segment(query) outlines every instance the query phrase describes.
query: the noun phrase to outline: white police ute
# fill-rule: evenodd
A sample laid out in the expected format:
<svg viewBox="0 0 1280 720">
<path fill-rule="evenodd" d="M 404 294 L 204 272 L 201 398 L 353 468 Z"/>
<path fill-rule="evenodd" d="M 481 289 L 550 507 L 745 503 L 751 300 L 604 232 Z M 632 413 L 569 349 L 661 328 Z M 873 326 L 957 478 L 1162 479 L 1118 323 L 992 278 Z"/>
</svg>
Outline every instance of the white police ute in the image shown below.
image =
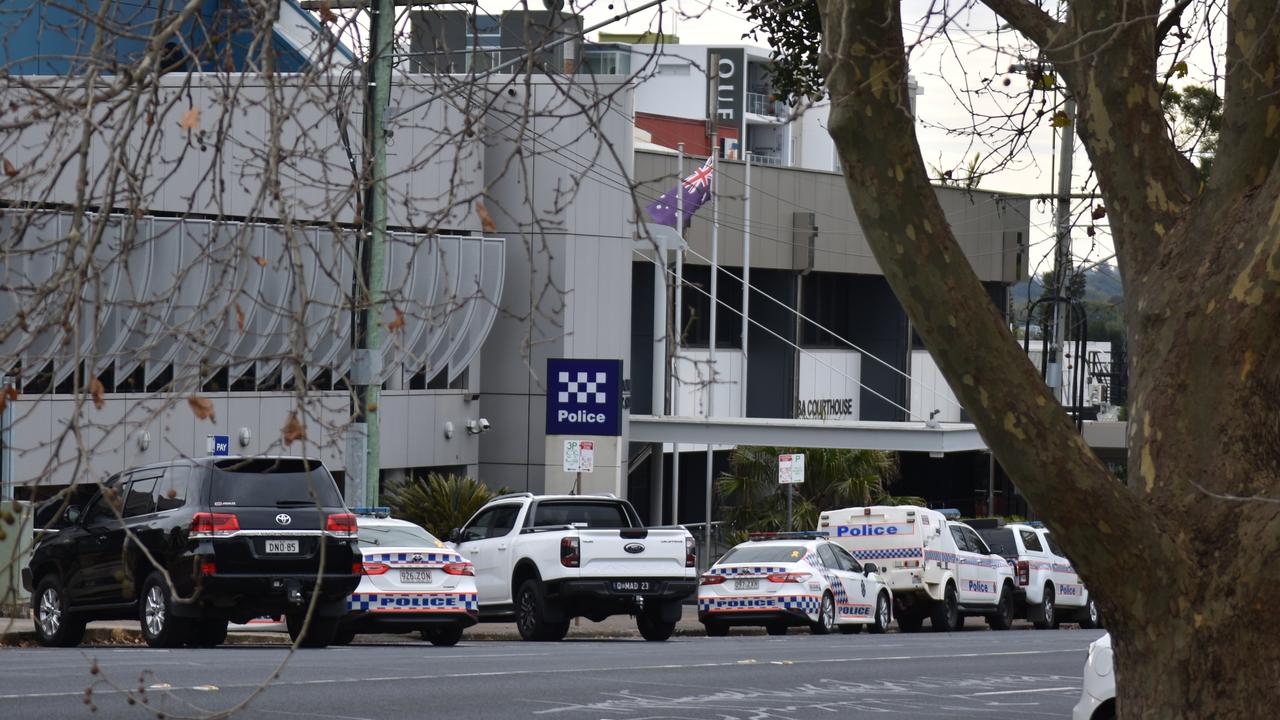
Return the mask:
<svg viewBox="0 0 1280 720">
<path fill-rule="evenodd" d="M 1098 628 L 1101 622 L 1098 607 L 1069 560 L 1053 539 L 1049 531 L 1037 523 L 1016 523 L 1006 525 L 998 519 L 983 519 L 969 522 L 991 549 L 1005 558 L 1015 567 L 1015 616 L 1031 620 L 1037 629 L 1057 628 L 1062 620 L 1078 622 L 1083 629 Z"/>
<path fill-rule="evenodd" d="M 849 552 L 859 562 L 876 563 L 895 599 L 894 615 L 902 632 L 917 632 L 928 618 L 934 631 L 952 631 L 962 626 L 965 616 L 984 616 L 992 629 L 1003 630 L 1011 627 L 1015 594 L 1012 566 L 1001 556 L 993 554 L 976 532 L 966 524 L 949 520 L 937 510 L 914 506 L 864 506 L 821 512 L 818 531 Z"/>
<path fill-rule="evenodd" d="M 874 633 L 884 633 L 891 621 L 892 595 L 871 564 L 862 566 L 844 549 L 812 532 L 802 533 L 769 533 L 753 535 L 752 539 L 731 549 L 701 577 L 698 595 L 699 618 L 709 636 L 725 636 L 731 626 L 764 626 L 770 635 L 784 635 L 790 626 L 807 626 L 815 634 L 825 634 L 837 629 L 847 634 L 860 632 L 864 626 Z"/>
<path fill-rule="evenodd" d="M 348 613 L 340 623 L 334 644 L 349 644 L 356 634 L 420 632 L 423 639 L 439 646 L 454 646 L 461 638 L 464 630 L 478 621 L 478 600 L 473 565 L 418 525 L 389 517 L 389 508 L 356 508 L 357 537 L 362 555 L 363 576 L 359 585 L 348 599 Z"/>
</svg>

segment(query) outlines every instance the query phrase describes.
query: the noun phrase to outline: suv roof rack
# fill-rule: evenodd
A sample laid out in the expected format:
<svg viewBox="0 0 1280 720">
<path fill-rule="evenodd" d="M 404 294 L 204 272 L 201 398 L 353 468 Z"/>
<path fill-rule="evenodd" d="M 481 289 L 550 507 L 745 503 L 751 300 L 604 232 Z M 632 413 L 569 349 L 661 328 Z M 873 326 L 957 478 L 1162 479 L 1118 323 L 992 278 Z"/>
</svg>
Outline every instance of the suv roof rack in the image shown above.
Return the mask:
<svg viewBox="0 0 1280 720">
<path fill-rule="evenodd" d="M 1004 526 L 1005 522 L 1003 518 L 995 517 L 986 517 L 982 518 L 975 518 L 964 521 L 970 526 L 975 529 L 998 529 Z"/>
<path fill-rule="evenodd" d="M 496 496 L 490 500 L 492 501 L 515 498 L 531 498 L 536 496 L 530 492 L 518 492 L 516 493 L 509 493 L 497 496 Z"/>
</svg>

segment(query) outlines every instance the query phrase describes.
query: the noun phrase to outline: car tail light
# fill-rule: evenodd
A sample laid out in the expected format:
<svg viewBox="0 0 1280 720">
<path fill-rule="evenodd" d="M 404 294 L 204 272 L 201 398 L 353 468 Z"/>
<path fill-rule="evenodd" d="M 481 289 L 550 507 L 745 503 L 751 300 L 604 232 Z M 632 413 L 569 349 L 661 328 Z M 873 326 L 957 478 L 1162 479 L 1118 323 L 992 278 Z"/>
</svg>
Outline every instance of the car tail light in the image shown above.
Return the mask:
<svg viewBox="0 0 1280 720">
<path fill-rule="evenodd" d="M 326 532 L 336 537 L 345 538 L 351 538 L 355 537 L 357 533 L 356 516 L 350 513 L 336 513 L 338 514 L 329 515 L 326 521 Z"/>
<path fill-rule="evenodd" d="M 1018 560 L 1015 565 L 1015 571 L 1017 583 L 1021 586 L 1029 585 L 1030 579 L 1030 572 L 1029 561 L 1023 560 Z"/>
<path fill-rule="evenodd" d="M 461 576 L 474 576 L 474 566 L 468 562 L 458 562 L 456 563 L 449 563 L 443 566 L 443 572 L 448 575 Z"/>
<path fill-rule="evenodd" d="M 360 572 L 365 575 L 375 576 L 385 574 L 391 569 L 387 564 L 376 562 L 364 562 L 360 564 Z"/>
<path fill-rule="evenodd" d="M 810 573 L 798 572 L 790 573 L 776 573 L 770 574 L 766 577 L 770 582 L 777 583 L 802 583 L 810 577 Z"/>
<path fill-rule="evenodd" d="M 210 539 L 218 537 L 229 537 L 240 530 L 238 519 L 234 514 L 202 512 L 198 512 L 192 515 L 191 527 L 189 533 L 189 539 Z"/>
<path fill-rule="evenodd" d="M 715 585 L 722 584 L 727 581 L 727 576 L 716 574 L 703 574 L 700 579 L 700 585 Z"/>
<path fill-rule="evenodd" d="M 561 539 L 560 554 L 560 560 L 562 565 L 566 567 L 580 567 L 579 539 L 576 537 L 565 537 Z"/>
<path fill-rule="evenodd" d="M 685 542 L 686 551 L 685 566 L 687 568 L 691 568 L 696 567 L 696 541 L 691 537 L 686 537 Z"/>
<path fill-rule="evenodd" d="M 204 577 L 211 576 L 216 574 L 216 563 L 211 561 L 204 561 L 200 563 L 199 572 L 200 570 L 200 576 Z"/>
</svg>

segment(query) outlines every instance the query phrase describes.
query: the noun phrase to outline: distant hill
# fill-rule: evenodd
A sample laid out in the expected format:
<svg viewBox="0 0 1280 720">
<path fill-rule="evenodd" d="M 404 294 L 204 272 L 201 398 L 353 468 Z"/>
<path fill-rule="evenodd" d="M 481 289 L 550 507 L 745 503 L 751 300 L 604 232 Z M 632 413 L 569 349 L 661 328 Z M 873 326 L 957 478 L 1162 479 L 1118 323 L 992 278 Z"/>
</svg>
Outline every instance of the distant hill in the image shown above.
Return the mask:
<svg viewBox="0 0 1280 720">
<path fill-rule="evenodd" d="M 1102 264 L 1085 272 L 1085 301 L 1113 304 L 1121 304 L 1123 300 L 1123 290 L 1118 267 L 1110 264 Z M 1032 277 L 1011 287 L 1014 307 L 1020 309 L 1028 304 L 1028 297 L 1033 301 L 1043 294 L 1043 286 L 1041 277 Z"/>
</svg>

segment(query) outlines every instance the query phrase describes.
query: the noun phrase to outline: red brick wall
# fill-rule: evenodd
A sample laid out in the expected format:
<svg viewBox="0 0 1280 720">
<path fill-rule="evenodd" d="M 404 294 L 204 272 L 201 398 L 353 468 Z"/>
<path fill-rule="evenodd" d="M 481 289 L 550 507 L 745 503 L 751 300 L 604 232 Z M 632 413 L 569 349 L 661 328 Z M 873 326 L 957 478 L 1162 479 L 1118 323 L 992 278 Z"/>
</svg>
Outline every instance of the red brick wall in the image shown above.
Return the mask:
<svg viewBox="0 0 1280 720">
<path fill-rule="evenodd" d="M 636 126 L 650 133 L 654 144 L 676 149 L 678 143 L 684 142 L 686 154 L 706 156 L 710 153 L 710 139 L 707 135 L 706 121 L 700 120 L 670 117 L 640 112 L 636 112 Z M 739 138 L 737 126 L 720 125 L 717 132 L 721 138 Z"/>
</svg>

